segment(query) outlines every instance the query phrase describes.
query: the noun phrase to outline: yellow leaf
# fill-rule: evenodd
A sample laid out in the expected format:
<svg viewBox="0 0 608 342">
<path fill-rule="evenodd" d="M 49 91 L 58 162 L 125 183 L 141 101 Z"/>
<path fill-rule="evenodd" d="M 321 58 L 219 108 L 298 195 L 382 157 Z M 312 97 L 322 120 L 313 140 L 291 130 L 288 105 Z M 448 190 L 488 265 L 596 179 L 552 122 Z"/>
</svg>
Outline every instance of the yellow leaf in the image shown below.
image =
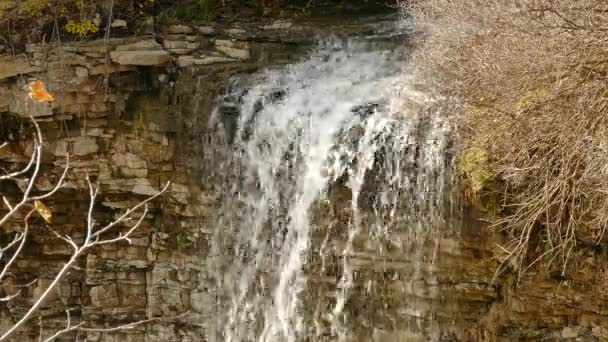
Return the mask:
<svg viewBox="0 0 608 342">
<path fill-rule="evenodd" d="M 47 92 L 46 88 L 43 82 L 39 81 L 33 81 L 30 85 L 30 91 L 29 96 L 36 101 L 41 102 L 51 102 L 55 100 L 53 96 Z"/>
<path fill-rule="evenodd" d="M 52 223 L 52 212 L 50 208 L 45 205 L 45 204 L 38 200 L 36 200 L 35 202 L 34 200 L 34 205 L 35 209 L 42 218 L 48 223 Z"/>
</svg>

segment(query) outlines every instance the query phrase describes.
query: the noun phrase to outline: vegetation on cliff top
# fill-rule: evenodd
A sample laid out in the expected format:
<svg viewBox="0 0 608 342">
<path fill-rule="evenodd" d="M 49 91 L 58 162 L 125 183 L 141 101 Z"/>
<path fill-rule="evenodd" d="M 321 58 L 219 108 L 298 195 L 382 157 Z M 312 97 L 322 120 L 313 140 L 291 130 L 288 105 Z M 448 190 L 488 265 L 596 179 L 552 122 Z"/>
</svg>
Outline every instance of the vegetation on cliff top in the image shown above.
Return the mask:
<svg viewBox="0 0 608 342">
<path fill-rule="evenodd" d="M 503 265 L 529 265 L 540 260 L 560 261 L 564 268 L 575 244 L 600 242 L 608 225 L 608 61 L 605 54 L 608 49 L 608 3 L 603 0 L 513 0 L 425 0 L 403 5 L 416 19 L 422 34 L 414 59 L 421 79 L 429 80 L 441 92 L 452 97 L 457 109 L 458 142 L 461 158 L 461 168 L 473 191 L 501 199 L 495 226 L 506 233 L 510 239 L 503 247 L 507 257 Z"/>
<path fill-rule="evenodd" d="M 354 1 L 334 0 L 112 0 L 0 0 L 0 54 L 3 46 L 18 50 L 28 43 L 91 39 L 105 37 L 110 29 L 115 36 L 149 33 L 151 24 L 157 29 L 164 24 L 187 23 L 193 24 L 209 21 L 235 22 L 253 20 L 262 17 L 273 18 L 314 14 L 336 14 L 357 11 L 366 14 L 372 14 L 378 11 L 389 9 L 382 0 L 358 0 Z M 111 29 L 110 24 L 118 19 L 124 23 Z"/>
</svg>

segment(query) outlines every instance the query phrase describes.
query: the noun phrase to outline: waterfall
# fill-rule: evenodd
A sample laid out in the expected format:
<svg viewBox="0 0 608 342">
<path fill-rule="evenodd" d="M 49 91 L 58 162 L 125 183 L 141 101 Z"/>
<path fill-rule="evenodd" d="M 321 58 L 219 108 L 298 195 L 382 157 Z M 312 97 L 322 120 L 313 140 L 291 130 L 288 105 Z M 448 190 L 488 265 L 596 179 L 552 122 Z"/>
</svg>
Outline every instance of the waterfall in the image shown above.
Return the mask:
<svg viewBox="0 0 608 342">
<path fill-rule="evenodd" d="M 445 222 L 450 163 L 447 134 L 448 124 L 445 116 L 428 105 L 431 100 L 425 93 L 417 90 L 403 73 L 406 60 L 403 40 L 392 38 L 388 41 L 377 36 L 346 40 L 332 39 L 322 42 L 304 61 L 273 70 L 269 70 L 233 84 L 214 114 L 212 123 L 224 130 L 231 149 L 221 167 L 225 182 L 222 203 L 217 216 L 211 250 L 218 302 L 217 337 L 221 341 L 289 342 L 321 339 L 346 340 L 357 319 L 348 305 L 360 291 L 373 291 L 359 275 L 360 264 L 370 255 L 391 254 L 391 249 L 404 247 L 397 236 L 411 236 L 431 230 Z"/>
</svg>

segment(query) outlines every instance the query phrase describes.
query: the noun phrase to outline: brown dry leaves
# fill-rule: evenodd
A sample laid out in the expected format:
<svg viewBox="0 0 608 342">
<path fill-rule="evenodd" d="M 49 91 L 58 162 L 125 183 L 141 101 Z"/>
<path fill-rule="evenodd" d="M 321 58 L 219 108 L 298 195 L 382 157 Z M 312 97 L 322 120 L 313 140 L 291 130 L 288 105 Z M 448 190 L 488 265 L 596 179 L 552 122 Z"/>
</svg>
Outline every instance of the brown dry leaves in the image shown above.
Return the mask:
<svg viewBox="0 0 608 342">
<path fill-rule="evenodd" d="M 458 124 L 458 144 L 461 151 L 476 148 L 485 151 L 499 181 L 484 190 L 504 199 L 496 226 L 512 239 L 504 247 L 516 264 L 524 266 L 540 260 L 557 261 L 565 265 L 574 246 L 582 241 L 600 242 L 608 225 L 608 96 L 608 60 L 605 53 L 608 49 L 608 3 L 604 0 L 512 0 L 427 0 L 414 2 L 408 10 L 416 17 L 421 32 L 414 58 L 419 78 L 430 82 L 438 91 L 458 100 L 461 111 L 454 114 Z"/>
</svg>

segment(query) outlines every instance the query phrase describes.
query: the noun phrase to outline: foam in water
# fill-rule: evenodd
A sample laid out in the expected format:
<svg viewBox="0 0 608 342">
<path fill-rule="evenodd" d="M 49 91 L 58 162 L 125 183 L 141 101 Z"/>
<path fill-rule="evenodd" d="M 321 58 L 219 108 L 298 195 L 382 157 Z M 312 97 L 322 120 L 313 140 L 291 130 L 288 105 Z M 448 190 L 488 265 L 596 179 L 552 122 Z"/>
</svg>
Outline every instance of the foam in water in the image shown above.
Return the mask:
<svg viewBox="0 0 608 342">
<path fill-rule="evenodd" d="M 409 230 L 423 229 L 441 216 L 433 211 L 440 211 L 444 182 L 441 176 L 445 167 L 446 121 L 439 114 L 409 112 L 402 99 L 418 103 L 426 101 L 425 95 L 403 87 L 402 59 L 398 50 L 373 44 L 331 41 L 322 44 L 306 61 L 262 74 L 249 89 L 239 89 L 238 120 L 234 134 L 234 155 L 226 173 L 230 185 L 217 224 L 211 252 L 219 256 L 216 271 L 218 290 L 225 311 L 217 317 L 223 340 L 233 342 L 248 341 L 275 342 L 304 340 L 312 334 L 328 334 L 323 328 L 313 328 L 320 316 L 329 323 L 332 339 L 344 339 L 348 333 L 348 319 L 344 314 L 355 279 L 350 257 L 356 253 L 356 241 L 364 231 L 367 239 L 375 239 L 387 234 L 388 230 L 407 225 Z M 314 241 L 313 234 L 327 228 L 315 220 L 313 213 L 322 201 L 331 201 L 329 194 L 331 187 L 343 179 L 350 192 L 350 217 L 344 243 L 338 252 L 342 271 L 335 285 L 331 312 L 317 313 L 317 318 L 309 318 L 304 294 L 308 292 L 312 253 L 318 251 L 323 270 L 331 241 Z M 371 200 L 360 198 L 367 186 L 375 194 Z"/>
</svg>

